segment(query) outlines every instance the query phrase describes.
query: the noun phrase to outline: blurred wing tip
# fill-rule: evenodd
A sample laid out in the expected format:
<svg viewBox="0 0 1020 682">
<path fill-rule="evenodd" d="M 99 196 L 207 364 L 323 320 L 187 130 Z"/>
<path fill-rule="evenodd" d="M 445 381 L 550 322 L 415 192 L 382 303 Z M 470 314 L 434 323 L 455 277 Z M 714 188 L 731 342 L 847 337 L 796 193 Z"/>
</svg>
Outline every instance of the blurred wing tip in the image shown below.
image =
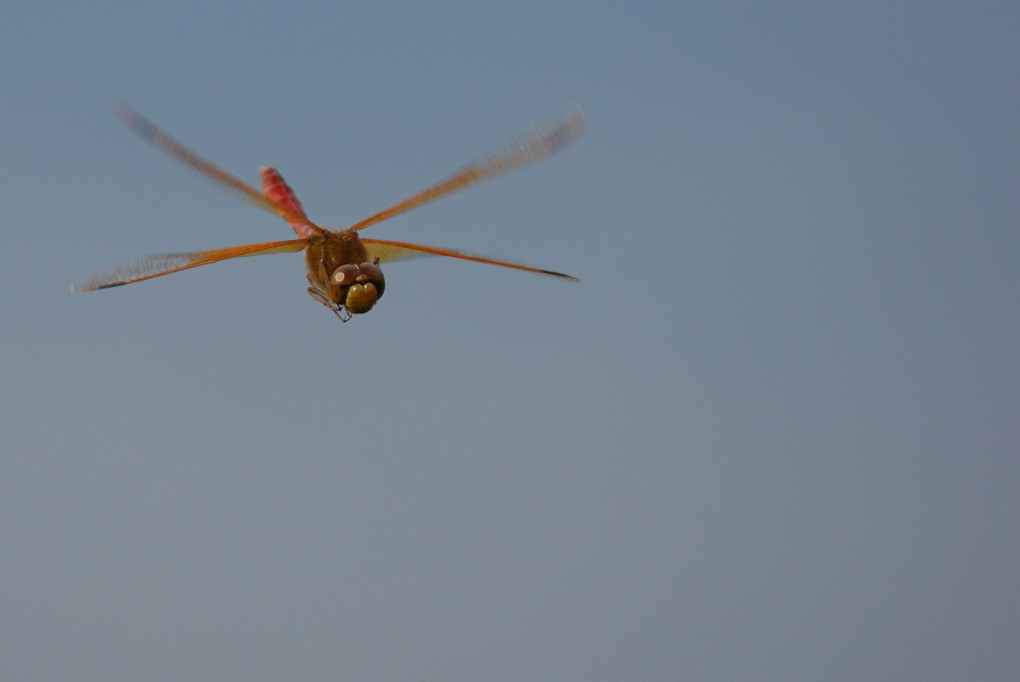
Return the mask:
<svg viewBox="0 0 1020 682">
<path fill-rule="evenodd" d="M 562 137 L 566 144 L 580 137 L 585 131 L 587 127 L 587 120 L 582 110 L 577 104 L 568 109 L 555 119 L 553 127 L 562 131 Z"/>
<path fill-rule="evenodd" d="M 586 118 L 580 106 L 575 103 L 571 108 L 567 110 L 565 117 L 567 123 L 571 128 L 576 129 L 580 133 L 586 128 L 587 122 Z"/>
<path fill-rule="evenodd" d="M 105 283 L 98 283 L 88 281 L 71 286 L 71 293 L 85 293 L 120 286 L 124 284 L 124 282 Z"/>
<path fill-rule="evenodd" d="M 71 293 L 83 293 L 96 290 L 96 288 L 94 280 L 83 280 L 72 285 L 70 289 Z"/>
<path fill-rule="evenodd" d="M 141 114 L 123 100 L 118 99 L 114 101 L 113 110 L 114 115 L 127 125 L 132 126 L 136 124 L 139 120 L 143 118 Z"/>
<path fill-rule="evenodd" d="M 532 271 L 541 274 L 547 275 L 574 282 L 580 282 L 580 279 L 574 276 L 556 271 L 536 268 L 528 268 Z"/>
</svg>

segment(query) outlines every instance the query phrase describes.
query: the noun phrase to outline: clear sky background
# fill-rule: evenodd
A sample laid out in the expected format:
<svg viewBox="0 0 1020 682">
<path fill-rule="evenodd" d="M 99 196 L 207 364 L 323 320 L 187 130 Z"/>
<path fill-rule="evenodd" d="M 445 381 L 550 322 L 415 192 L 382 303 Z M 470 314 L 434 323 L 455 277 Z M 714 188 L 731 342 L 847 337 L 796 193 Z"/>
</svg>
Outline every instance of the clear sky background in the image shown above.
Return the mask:
<svg viewBox="0 0 1020 682">
<path fill-rule="evenodd" d="M 13 2 L 0 9 L 0 193 L 5 211 L 0 266 L 0 677 L 11 680 L 1003 680 L 1020 678 L 1020 8 L 1016 2 L 842 3 L 523 2 L 505 3 Z M 343 227 L 427 185 L 547 114 L 580 104 L 590 121 L 586 135 L 557 157 L 372 228 L 366 235 L 472 249 L 578 275 L 580 284 L 440 258 L 388 266 L 386 295 L 374 311 L 345 325 L 308 297 L 299 254 L 243 259 L 114 290 L 72 296 L 70 284 L 114 264 L 151 254 L 289 238 L 287 224 L 225 193 L 138 140 L 110 114 L 122 98 L 216 163 L 256 184 L 259 164 L 278 166 L 319 223 Z"/>
</svg>

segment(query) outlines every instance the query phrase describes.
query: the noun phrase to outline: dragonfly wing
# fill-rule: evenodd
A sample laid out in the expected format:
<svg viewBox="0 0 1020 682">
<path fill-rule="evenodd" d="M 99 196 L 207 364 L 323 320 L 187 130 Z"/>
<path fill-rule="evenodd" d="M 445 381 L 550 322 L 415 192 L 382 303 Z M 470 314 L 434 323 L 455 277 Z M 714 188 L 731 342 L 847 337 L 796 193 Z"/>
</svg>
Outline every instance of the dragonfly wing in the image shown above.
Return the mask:
<svg viewBox="0 0 1020 682">
<path fill-rule="evenodd" d="M 400 260 L 428 255 L 444 256 L 542 274 L 553 276 L 574 281 L 579 281 L 576 277 L 558 272 L 511 262 L 479 254 L 457 250 L 396 241 L 362 238 L 362 242 L 366 247 L 370 256 L 374 258 L 378 257 L 381 262 Z"/>
<path fill-rule="evenodd" d="M 383 211 L 373 215 L 353 225 L 351 229 L 360 230 L 472 185 L 518 168 L 553 154 L 577 139 L 585 129 L 584 117 L 578 108 L 544 125 L 534 126 L 522 135 L 443 180 Z"/>
<path fill-rule="evenodd" d="M 307 241 L 303 239 L 299 239 L 256 244 L 197 252 L 165 254 L 150 256 L 143 259 L 116 267 L 73 286 L 73 292 L 85 292 L 114 287 L 141 281 L 216 262 L 233 258 L 273 253 L 302 251 Z"/>
<path fill-rule="evenodd" d="M 116 108 L 117 115 L 128 127 L 145 140 L 170 156 L 219 183 L 232 189 L 254 205 L 273 213 L 281 215 L 290 221 L 306 224 L 321 230 L 304 215 L 283 204 L 268 197 L 263 193 L 203 158 L 173 138 L 126 104 L 120 102 Z"/>
<path fill-rule="evenodd" d="M 378 258 L 380 262 L 389 262 L 409 259 L 432 255 L 432 253 L 421 250 L 408 248 L 408 247 L 391 242 L 382 242 L 375 240 L 362 238 L 361 240 L 368 252 L 371 261 Z"/>
</svg>

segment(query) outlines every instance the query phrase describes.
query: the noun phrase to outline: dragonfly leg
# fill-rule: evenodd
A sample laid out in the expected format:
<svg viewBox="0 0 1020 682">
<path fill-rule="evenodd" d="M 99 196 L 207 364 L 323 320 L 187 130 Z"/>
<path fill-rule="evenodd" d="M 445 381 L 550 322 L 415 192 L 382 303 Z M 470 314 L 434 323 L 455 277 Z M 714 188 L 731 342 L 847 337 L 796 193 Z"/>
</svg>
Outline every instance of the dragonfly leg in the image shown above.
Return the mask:
<svg viewBox="0 0 1020 682">
<path fill-rule="evenodd" d="M 317 288 L 310 287 L 306 290 L 313 298 L 331 310 L 342 322 L 346 322 L 350 320 L 352 316 L 348 313 L 344 307 L 333 303 L 324 296 Z"/>
</svg>

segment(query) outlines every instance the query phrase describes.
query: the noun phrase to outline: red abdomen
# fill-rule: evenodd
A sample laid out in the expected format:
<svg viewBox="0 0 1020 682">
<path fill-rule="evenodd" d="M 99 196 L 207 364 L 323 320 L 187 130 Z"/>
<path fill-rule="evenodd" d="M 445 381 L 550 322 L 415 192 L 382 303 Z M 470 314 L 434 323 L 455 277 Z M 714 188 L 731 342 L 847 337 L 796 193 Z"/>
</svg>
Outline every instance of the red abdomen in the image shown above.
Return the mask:
<svg viewBox="0 0 1020 682">
<path fill-rule="evenodd" d="M 289 209 L 290 213 L 281 213 L 295 231 L 299 237 L 307 237 L 319 232 L 294 216 L 307 217 L 300 202 L 291 188 L 276 169 L 269 167 L 261 167 L 261 172 L 263 191 L 269 199 Z"/>
</svg>

